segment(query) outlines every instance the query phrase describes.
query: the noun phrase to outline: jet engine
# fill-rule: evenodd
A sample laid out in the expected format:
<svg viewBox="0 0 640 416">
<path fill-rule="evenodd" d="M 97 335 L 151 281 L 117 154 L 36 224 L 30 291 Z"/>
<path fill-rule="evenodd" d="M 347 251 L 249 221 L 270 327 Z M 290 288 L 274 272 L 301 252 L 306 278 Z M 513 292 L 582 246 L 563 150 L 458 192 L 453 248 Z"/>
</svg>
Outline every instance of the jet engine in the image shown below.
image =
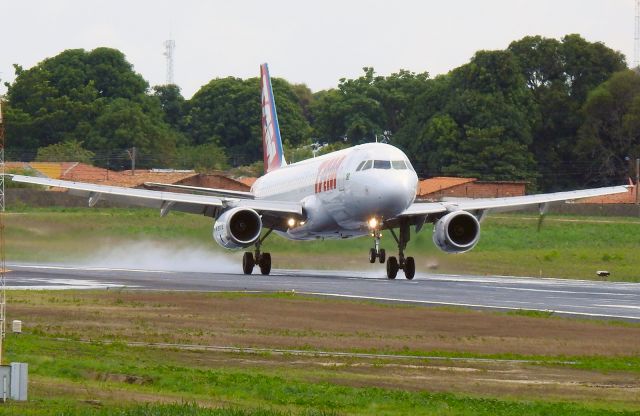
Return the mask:
<svg viewBox="0 0 640 416">
<path fill-rule="evenodd" d="M 219 216 L 214 225 L 213 232 L 213 237 L 216 242 L 223 247 L 229 249 L 236 249 L 248 247 L 256 242 L 260 238 L 262 227 L 262 221 L 260 215 L 255 211 L 251 209 L 241 208 L 234 208 L 224 212 L 223 214 Z"/>
<path fill-rule="evenodd" d="M 446 252 L 451 253 L 463 253 L 472 249 L 476 245 L 479 240 L 480 234 L 480 225 L 478 219 L 473 215 L 465 211 L 454 211 L 444 216 L 436 222 L 434 227 L 433 240 L 437 247 Z"/>
</svg>

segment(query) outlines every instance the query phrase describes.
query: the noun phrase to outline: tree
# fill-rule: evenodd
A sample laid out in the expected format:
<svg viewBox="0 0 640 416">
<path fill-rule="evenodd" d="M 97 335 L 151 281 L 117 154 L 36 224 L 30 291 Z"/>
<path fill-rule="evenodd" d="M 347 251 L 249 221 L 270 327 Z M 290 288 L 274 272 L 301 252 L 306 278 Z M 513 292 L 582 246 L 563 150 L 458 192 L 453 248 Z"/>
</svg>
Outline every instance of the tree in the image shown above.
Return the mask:
<svg viewBox="0 0 640 416">
<path fill-rule="evenodd" d="M 580 109 L 583 105 L 589 91 L 608 79 L 613 73 L 626 67 L 624 56 L 600 43 L 590 43 L 578 35 L 566 35 L 561 41 L 531 35 L 513 43 L 507 48 L 517 57 L 523 75 L 536 103 L 537 122 L 533 129 L 533 140 L 530 148 L 537 161 L 541 187 L 546 190 L 564 189 L 586 184 L 580 168 L 576 169 L 573 151 L 578 135 L 578 130 L 583 122 Z"/>
<path fill-rule="evenodd" d="M 628 70 L 617 73 L 590 93 L 582 109 L 584 116 L 584 122 L 579 131 L 579 139 L 575 148 L 575 154 L 576 162 L 585 167 L 585 181 L 590 185 L 608 185 L 612 183 L 620 183 L 629 172 L 627 158 L 634 159 L 640 156 L 640 76 L 635 71 Z"/>
<path fill-rule="evenodd" d="M 148 83 L 136 73 L 120 51 L 107 48 L 98 48 L 89 52 L 79 49 L 67 50 L 52 58 L 48 58 L 27 70 L 15 64 L 16 80 L 9 86 L 7 95 L 10 105 L 6 115 L 9 137 L 20 138 L 20 143 L 14 144 L 14 148 L 22 148 L 20 154 L 32 159 L 37 149 L 62 142 L 83 142 L 89 150 L 101 154 L 118 148 L 122 149 L 137 146 L 155 156 L 156 162 L 166 159 L 173 150 L 178 137 L 164 120 L 159 98 L 147 96 Z"/>
<path fill-rule="evenodd" d="M 153 95 L 159 99 L 161 107 L 164 113 L 164 119 L 170 126 L 177 130 L 181 129 L 181 125 L 185 112 L 186 102 L 180 91 L 180 89 L 177 85 L 171 84 L 169 85 L 161 85 L 153 87 Z"/>
<path fill-rule="evenodd" d="M 522 179 L 535 180 L 534 160 L 528 149 L 531 139 L 531 126 L 532 100 L 530 91 L 526 87 L 517 62 L 513 54 L 507 51 L 479 51 L 469 63 L 431 81 L 415 102 L 412 113 L 398 137 L 404 148 L 409 149 L 415 161 L 418 171 L 428 175 L 441 174 L 476 177 L 488 180 Z"/>
<path fill-rule="evenodd" d="M 120 151 L 136 146 L 139 155 L 138 162 L 139 167 L 165 166 L 171 164 L 174 158 L 177 138 L 177 134 L 163 120 L 163 114 L 158 100 L 154 97 L 141 96 L 134 100 L 129 100 L 122 98 L 115 99 L 103 105 L 92 126 L 80 125 L 79 129 L 85 132 L 87 148 L 110 158 L 113 151 Z M 109 161 L 105 159 L 99 159 L 98 164 L 105 166 Z"/>
<path fill-rule="evenodd" d="M 79 162 L 88 164 L 92 164 L 95 153 L 84 148 L 82 142 L 75 140 L 71 140 L 62 142 L 39 148 L 35 160 L 41 162 Z"/>
<path fill-rule="evenodd" d="M 213 80 L 199 90 L 188 103 L 189 109 L 185 122 L 185 133 L 194 145 L 208 144 L 209 143 L 219 145 L 225 148 L 233 165 L 245 164 L 262 159 L 262 145 L 260 91 L 259 79 L 255 78 L 245 80 L 229 77 Z M 272 83 L 277 107 L 279 124 L 283 140 L 289 145 L 297 145 L 310 137 L 311 128 L 304 117 L 296 94 L 289 83 L 278 78 L 273 78 Z"/>
<path fill-rule="evenodd" d="M 174 164 L 175 167 L 181 169 L 194 169 L 200 172 L 206 172 L 223 170 L 228 168 L 227 157 L 223 149 L 215 144 L 210 143 L 194 146 L 184 146 L 177 149 L 176 161 Z"/>
<path fill-rule="evenodd" d="M 404 123 L 416 96 L 427 87 L 428 73 L 416 74 L 410 71 L 402 70 L 387 77 L 375 76 L 374 68 L 364 67 L 364 76 L 354 79 L 341 79 L 338 88 L 316 93 L 310 109 L 316 135 L 329 142 L 335 142 L 346 136 L 354 143 L 360 143 L 374 140 L 376 135 L 379 135 L 388 130 L 392 135 L 396 133 Z"/>
</svg>

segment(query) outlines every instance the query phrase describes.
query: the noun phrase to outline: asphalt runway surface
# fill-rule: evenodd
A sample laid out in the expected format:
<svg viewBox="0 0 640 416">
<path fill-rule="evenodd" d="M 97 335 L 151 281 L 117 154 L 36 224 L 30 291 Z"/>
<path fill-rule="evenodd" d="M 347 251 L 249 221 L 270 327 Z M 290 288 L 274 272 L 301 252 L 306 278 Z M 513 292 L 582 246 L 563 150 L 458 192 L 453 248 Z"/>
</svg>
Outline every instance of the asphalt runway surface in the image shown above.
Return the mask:
<svg viewBox="0 0 640 416">
<path fill-rule="evenodd" d="M 430 274 L 418 273 L 413 281 L 405 280 L 401 273 L 395 281 L 384 278 L 384 271 L 376 272 L 299 270 L 273 270 L 270 276 L 220 273 L 127 269 L 65 265 L 52 265 L 17 263 L 7 263 L 6 284 L 8 289 L 111 289 L 122 288 L 138 290 L 219 291 L 285 292 L 386 302 L 433 305 L 447 305 L 496 310 L 527 310 L 552 311 L 556 314 L 640 321 L 640 284 L 522 277 Z"/>
</svg>

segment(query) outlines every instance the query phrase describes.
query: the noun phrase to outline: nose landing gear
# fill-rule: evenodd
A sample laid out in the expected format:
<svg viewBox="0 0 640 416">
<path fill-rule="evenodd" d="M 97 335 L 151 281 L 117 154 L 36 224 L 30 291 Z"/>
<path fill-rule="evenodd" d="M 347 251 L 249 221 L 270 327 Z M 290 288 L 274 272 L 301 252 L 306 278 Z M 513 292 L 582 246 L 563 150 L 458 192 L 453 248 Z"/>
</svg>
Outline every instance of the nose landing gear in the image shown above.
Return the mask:
<svg viewBox="0 0 640 416">
<path fill-rule="evenodd" d="M 385 263 L 386 257 L 386 253 L 385 249 L 380 249 L 380 244 L 381 234 L 379 230 L 373 230 L 374 241 L 375 247 L 370 249 L 369 254 L 369 263 L 375 263 L 377 258 L 381 264 Z"/>
</svg>

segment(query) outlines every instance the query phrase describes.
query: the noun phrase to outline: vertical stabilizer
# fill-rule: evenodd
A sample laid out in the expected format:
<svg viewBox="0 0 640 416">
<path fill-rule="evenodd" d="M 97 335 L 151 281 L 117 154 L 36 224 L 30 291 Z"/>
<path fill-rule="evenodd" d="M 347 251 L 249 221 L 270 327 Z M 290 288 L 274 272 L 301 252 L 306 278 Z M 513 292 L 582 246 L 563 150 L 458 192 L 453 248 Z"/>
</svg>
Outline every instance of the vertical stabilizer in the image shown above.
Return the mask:
<svg viewBox="0 0 640 416">
<path fill-rule="evenodd" d="M 267 64 L 265 63 L 261 65 L 261 94 L 262 116 L 262 131 L 263 143 L 264 165 L 265 173 L 275 170 L 283 166 L 286 166 L 276 110 L 272 87 Z"/>
</svg>

